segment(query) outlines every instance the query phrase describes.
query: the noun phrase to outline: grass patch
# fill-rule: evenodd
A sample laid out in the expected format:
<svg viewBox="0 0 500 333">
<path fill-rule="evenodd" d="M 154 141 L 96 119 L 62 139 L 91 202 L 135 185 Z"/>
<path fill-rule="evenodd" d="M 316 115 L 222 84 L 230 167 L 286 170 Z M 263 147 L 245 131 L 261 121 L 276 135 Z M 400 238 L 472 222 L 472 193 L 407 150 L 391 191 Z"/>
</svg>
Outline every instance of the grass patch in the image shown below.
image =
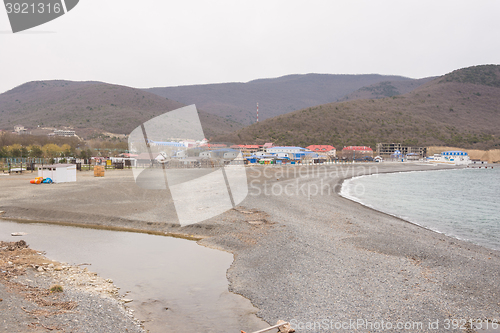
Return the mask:
<svg viewBox="0 0 500 333">
<path fill-rule="evenodd" d="M 51 293 L 63 292 L 63 287 L 60 285 L 55 285 L 51 286 L 49 290 L 50 290 Z"/>
</svg>

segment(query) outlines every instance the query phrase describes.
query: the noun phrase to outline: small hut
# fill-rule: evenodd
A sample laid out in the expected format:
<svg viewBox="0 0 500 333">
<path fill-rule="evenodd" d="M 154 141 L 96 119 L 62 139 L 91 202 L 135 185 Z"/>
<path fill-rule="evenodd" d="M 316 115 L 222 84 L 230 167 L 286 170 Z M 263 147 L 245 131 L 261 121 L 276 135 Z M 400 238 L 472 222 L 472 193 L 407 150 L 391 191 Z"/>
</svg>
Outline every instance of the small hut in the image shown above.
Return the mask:
<svg viewBox="0 0 500 333">
<path fill-rule="evenodd" d="M 38 177 L 51 178 L 54 183 L 76 182 L 76 164 L 54 164 L 52 165 L 48 165 L 38 166 Z"/>
</svg>

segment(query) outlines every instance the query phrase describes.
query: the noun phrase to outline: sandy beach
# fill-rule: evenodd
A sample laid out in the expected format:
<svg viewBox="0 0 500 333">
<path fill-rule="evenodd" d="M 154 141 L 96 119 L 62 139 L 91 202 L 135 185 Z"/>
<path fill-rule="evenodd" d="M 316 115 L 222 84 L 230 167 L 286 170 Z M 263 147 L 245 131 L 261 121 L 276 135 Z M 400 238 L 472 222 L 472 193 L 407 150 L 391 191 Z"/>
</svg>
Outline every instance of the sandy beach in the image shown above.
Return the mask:
<svg viewBox="0 0 500 333">
<path fill-rule="evenodd" d="M 2 218 L 14 221 L 36 221 L 168 234 L 196 239 L 203 245 L 231 252 L 236 256 L 227 274 L 231 291 L 247 298 L 259 309 L 258 316 L 271 324 L 281 319 L 291 322 L 298 332 L 362 332 L 390 330 L 416 332 L 470 332 L 470 320 L 500 320 L 500 252 L 439 234 L 348 200 L 337 194 L 344 179 L 362 174 L 437 169 L 438 167 L 415 163 L 372 164 L 296 167 L 248 167 L 249 195 L 237 208 L 200 223 L 183 227 L 178 226 L 173 203 L 167 190 L 144 190 L 137 187 L 129 170 L 108 171 L 104 178 L 94 178 L 90 172 L 78 172 L 76 183 L 37 186 L 29 184 L 32 174 L 0 177 L 0 211 L 4 211 Z"/>
</svg>

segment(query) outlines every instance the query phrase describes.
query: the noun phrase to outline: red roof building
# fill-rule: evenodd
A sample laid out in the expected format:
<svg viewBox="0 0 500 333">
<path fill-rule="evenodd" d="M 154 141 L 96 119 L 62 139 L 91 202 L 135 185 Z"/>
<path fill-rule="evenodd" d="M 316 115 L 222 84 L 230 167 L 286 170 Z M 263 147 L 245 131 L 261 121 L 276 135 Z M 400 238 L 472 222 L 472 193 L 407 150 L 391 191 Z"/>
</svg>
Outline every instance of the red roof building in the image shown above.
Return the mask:
<svg viewBox="0 0 500 333">
<path fill-rule="evenodd" d="M 348 147 L 344 147 L 342 150 L 342 158 L 345 159 L 349 160 L 362 158 L 367 157 L 373 157 L 373 149 L 367 146 L 350 146 Z"/>
<path fill-rule="evenodd" d="M 227 148 L 227 145 L 225 144 L 207 144 L 206 147 L 211 148 Z"/>
<path fill-rule="evenodd" d="M 330 145 L 311 145 L 305 148 L 315 152 L 329 152 L 333 150 L 336 150 L 336 148 Z"/>
<path fill-rule="evenodd" d="M 119 155 L 119 157 L 130 158 L 138 157 L 138 155 L 136 154 L 127 153 L 123 153 Z"/>
<path fill-rule="evenodd" d="M 234 145 L 229 148 L 238 149 L 244 153 L 247 152 L 247 153 L 251 153 L 256 152 L 260 150 L 261 146 L 257 145 Z"/>
<path fill-rule="evenodd" d="M 265 143 L 263 146 L 263 148 L 270 148 L 274 146 L 273 143 Z"/>
</svg>

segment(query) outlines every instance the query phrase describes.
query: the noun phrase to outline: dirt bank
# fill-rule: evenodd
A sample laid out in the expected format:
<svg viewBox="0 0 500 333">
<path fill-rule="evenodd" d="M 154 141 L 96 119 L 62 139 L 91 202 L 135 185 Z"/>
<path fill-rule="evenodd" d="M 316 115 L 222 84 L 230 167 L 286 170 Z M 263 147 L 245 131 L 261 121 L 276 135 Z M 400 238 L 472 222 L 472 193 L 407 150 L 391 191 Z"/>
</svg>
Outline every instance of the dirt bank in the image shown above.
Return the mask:
<svg viewBox="0 0 500 333">
<path fill-rule="evenodd" d="M 124 303 L 119 296 L 119 290 L 110 280 L 106 280 L 89 271 L 83 266 L 72 266 L 50 260 L 41 253 L 30 248 L 24 241 L 20 240 L 16 242 L 0 242 L 0 326 L 3 332 L 45 332 L 49 331 L 84 332 L 143 332 L 139 322 L 134 319 L 131 313 L 124 307 Z"/>
</svg>

